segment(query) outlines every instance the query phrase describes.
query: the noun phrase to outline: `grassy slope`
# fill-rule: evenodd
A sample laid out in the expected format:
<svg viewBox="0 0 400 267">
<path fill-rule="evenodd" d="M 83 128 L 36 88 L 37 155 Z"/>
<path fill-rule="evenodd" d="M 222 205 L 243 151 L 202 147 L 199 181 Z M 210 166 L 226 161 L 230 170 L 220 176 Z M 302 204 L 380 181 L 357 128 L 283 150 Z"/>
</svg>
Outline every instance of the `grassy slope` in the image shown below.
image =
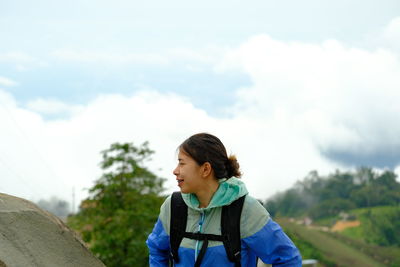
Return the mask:
<svg viewBox="0 0 400 267">
<path fill-rule="evenodd" d="M 376 206 L 378 207 L 362 208 L 354 209 L 346 212 L 354 218 L 349 220 L 358 220 L 362 223 L 360 227 L 354 227 L 346 229 L 340 233 L 344 235 L 356 240 L 365 241 L 365 236 L 370 234 L 364 227 L 369 219 L 366 215 L 369 211 L 373 216 L 385 216 L 387 213 L 395 211 L 400 209 L 400 207 L 396 206 Z M 312 223 L 323 226 L 332 227 L 338 220 L 342 219 L 338 216 L 330 216 L 332 217 L 327 217 L 316 220 Z"/>
<path fill-rule="evenodd" d="M 325 258 L 337 264 L 337 266 L 349 266 L 353 267 L 356 266 L 375 267 L 386 266 L 373 258 L 366 254 L 354 248 L 323 232 L 317 230 L 309 229 L 303 226 L 291 223 L 287 220 L 278 220 L 282 227 L 289 230 L 289 231 L 293 232 L 301 238 L 311 243 L 315 247 L 322 252 Z"/>
<path fill-rule="evenodd" d="M 364 227 L 368 219 L 365 215 L 368 211 L 375 216 L 382 216 L 386 213 L 399 209 L 399 207 L 387 206 L 383 206 L 381 207 L 377 207 L 357 209 L 353 210 L 349 212 L 357 217 L 361 221 L 361 225 L 359 227 L 349 228 L 345 230 L 339 234 L 335 234 L 334 236 L 347 243 L 364 251 L 368 254 L 373 256 L 381 261 L 390 262 L 394 266 L 400 266 L 400 247 L 384 247 L 365 243 L 365 236 L 372 234 Z"/>
<path fill-rule="evenodd" d="M 356 239 L 350 238 L 342 234 L 336 233 L 330 233 L 331 236 L 343 242 L 352 246 L 352 247 L 369 255 L 375 259 L 380 262 L 384 262 L 388 266 L 400 266 L 400 248 L 392 247 L 385 247 L 367 244 L 364 242 Z"/>
</svg>

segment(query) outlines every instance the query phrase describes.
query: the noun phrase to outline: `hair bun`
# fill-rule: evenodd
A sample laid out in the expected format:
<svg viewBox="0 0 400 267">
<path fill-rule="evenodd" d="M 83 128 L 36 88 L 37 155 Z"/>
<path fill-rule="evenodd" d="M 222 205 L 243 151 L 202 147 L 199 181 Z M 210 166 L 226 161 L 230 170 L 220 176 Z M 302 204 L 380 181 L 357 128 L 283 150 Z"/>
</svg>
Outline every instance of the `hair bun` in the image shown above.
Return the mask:
<svg viewBox="0 0 400 267">
<path fill-rule="evenodd" d="M 226 163 L 227 174 L 227 178 L 233 177 L 237 177 L 237 178 L 241 177 L 240 166 L 235 155 L 230 155 L 228 158 L 227 165 Z"/>
</svg>

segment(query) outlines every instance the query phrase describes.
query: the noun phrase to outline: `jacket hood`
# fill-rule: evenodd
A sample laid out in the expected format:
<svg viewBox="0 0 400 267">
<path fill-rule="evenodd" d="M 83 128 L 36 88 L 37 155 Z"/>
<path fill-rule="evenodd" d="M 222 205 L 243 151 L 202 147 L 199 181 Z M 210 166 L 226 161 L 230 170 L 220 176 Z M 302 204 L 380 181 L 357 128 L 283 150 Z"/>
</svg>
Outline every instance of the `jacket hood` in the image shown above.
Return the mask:
<svg viewBox="0 0 400 267">
<path fill-rule="evenodd" d="M 199 208 L 199 201 L 196 195 L 191 193 L 187 194 L 183 193 L 182 194 L 183 199 L 188 207 L 200 211 L 208 210 L 217 207 L 219 207 L 231 204 L 232 202 L 248 193 L 244 183 L 238 178 L 233 177 L 229 179 L 219 179 L 219 186 L 217 190 L 214 194 L 209 204 L 206 208 Z"/>
</svg>

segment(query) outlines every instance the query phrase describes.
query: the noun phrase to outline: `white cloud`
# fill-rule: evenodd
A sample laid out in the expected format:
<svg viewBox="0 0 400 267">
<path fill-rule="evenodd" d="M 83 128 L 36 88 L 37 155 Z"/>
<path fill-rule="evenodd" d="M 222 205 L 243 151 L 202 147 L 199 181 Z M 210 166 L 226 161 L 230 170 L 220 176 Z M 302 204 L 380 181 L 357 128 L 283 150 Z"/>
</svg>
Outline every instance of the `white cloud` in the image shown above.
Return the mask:
<svg viewBox="0 0 400 267">
<path fill-rule="evenodd" d="M 24 53 L 20 52 L 10 52 L 6 53 L 0 54 L 0 62 L 19 62 L 28 63 L 35 62 L 36 60 L 35 58 Z"/>
<path fill-rule="evenodd" d="M 48 191 L 53 191 L 55 187 L 51 182 L 50 176 L 46 173 L 45 169 L 47 165 L 39 164 L 42 158 L 37 151 L 38 147 L 35 143 L 36 140 L 32 137 L 32 133 L 40 131 L 43 127 L 43 123 L 38 115 L 18 107 L 16 101 L 10 94 L 5 92 L 0 89 L 0 124 L 3 126 L 0 134 L 0 175 L 2 180 L 0 188 L 3 192 L 14 192 L 30 197 L 36 193 L 41 193 L 36 185 L 40 184 L 41 188 Z M 44 182 L 43 178 L 49 180 L 50 182 Z"/>
<path fill-rule="evenodd" d="M 114 142 L 134 141 L 137 145 L 148 139 L 153 150 L 157 151 L 150 165 L 153 170 L 164 169 L 156 172 L 169 179 L 167 185 L 170 191 L 176 189 L 175 180 L 171 172 L 175 164 L 175 151 L 180 142 L 195 132 L 206 131 L 219 135 L 226 143 L 229 150 L 237 154 L 242 164 L 245 174 L 244 178 L 253 194 L 261 198 L 273 193 L 277 188 L 282 190 L 293 184 L 293 178 L 298 178 L 299 173 L 306 174 L 314 160 L 298 169 L 299 160 L 296 153 L 285 154 L 296 141 L 287 139 L 277 142 L 272 138 L 279 134 L 278 130 L 272 133 L 261 121 L 246 119 L 221 120 L 210 117 L 203 111 L 195 108 L 184 98 L 174 95 L 168 95 L 151 92 L 145 92 L 129 97 L 117 95 L 101 95 L 68 120 L 44 121 L 36 114 L 13 106 L 11 112 L 20 129 L 9 120 L 2 118 L 3 125 L 8 123 L 9 129 L 13 129 L 6 137 L 3 131 L 1 140 L 7 140 L 7 144 L 2 144 L 8 155 L 2 154 L 9 168 L 0 168 L 4 177 L 13 177 L 13 183 L 3 183 L 3 187 L 10 186 L 9 191 L 31 198 L 37 195 L 49 195 L 54 194 L 69 199 L 71 187 L 75 186 L 78 190 L 78 199 L 86 195 L 80 189 L 90 187 L 94 179 L 99 177 L 100 171 L 97 164 L 100 160 L 99 152 Z M 315 158 L 315 154 L 309 146 L 300 143 L 296 151 L 302 150 L 302 156 Z M 286 164 L 289 160 L 293 168 L 286 172 Z"/>
<path fill-rule="evenodd" d="M 165 65 L 169 63 L 168 59 L 162 56 L 155 54 L 129 53 L 111 53 L 100 51 L 83 51 L 67 50 L 58 50 L 51 53 L 52 57 L 58 60 L 78 62 L 92 63 L 125 64 L 148 64 Z"/>
<path fill-rule="evenodd" d="M 198 50 L 189 49 L 181 47 L 182 48 L 166 49 L 157 51 L 157 53 L 136 53 L 128 51 L 121 52 L 99 51 L 88 51 L 65 49 L 56 50 L 51 53 L 52 57 L 57 60 L 88 63 L 113 64 L 131 64 L 154 65 L 169 65 L 175 63 L 195 62 L 197 66 L 190 65 L 189 68 L 198 68 L 200 64 L 215 64 L 224 53 L 225 49 L 220 47 L 212 46 L 206 46 L 204 49 Z"/>
<path fill-rule="evenodd" d="M 201 49 L 195 50 L 182 47 L 180 48 L 171 49 L 167 51 L 167 55 L 171 61 L 188 61 L 206 64 L 216 64 L 226 52 L 227 48 L 209 45 Z"/>
<path fill-rule="evenodd" d="M 5 130 L 0 133 L 1 138 L 0 173 L 3 180 L 0 190 L 30 198 L 55 194 L 68 199 L 70 195 L 70 189 L 75 185 L 81 198 L 85 194 L 80 190 L 90 187 L 92 183 L 100 174 L 98 164 L 101 159 L 99 152 L 114 142 L 127 142 L 133 141 L 137 145 L 149 139 L 152 148 L 157 152 L 150 164 L 154 169 L 162 174 L 171 178 L 171 171 L 175 162 L 175 150 L 179 143 L 190 134 L 205 128 L 197 122 L 206 122 L 211 126 L 218 124 L 204 112 L 193 107 L 186 99 L 173 95 L 164 95 L 152 92 L 145 92 L 129 97 L 118 95 L 101 95 L 67 119 L 45 121 L 35 111 L 19 108 L 11 95 L 1 92 L 2 109 L 7 105 L 7 110 L 1 112 L 0 121 Z M 169 186 L 175 184 L 173 179 L 169 180 Z M 46 101 L 41 101 L 40 106 L 46 105 Z M 157 168 L 164 168 L 161 172 Z"/>
<path fill-rule="evenodd" d="M 337 41 L 331 40 L 321 44 L 287 43 L 275 40 L 266 35 L 260 35 L 252 38 L 237 49 L 228 53 L 226 59 L 217 66 L 218 71 L 226 71 L 236 67 L 251 75 L 254 86 L 240 90 L 238 94 L 238 104 L 233 113 L 238 116 L 251 117 L 269 121 L 284 123 L 294 128 L 295 133 L 299 131 L 316 143 L 320 149 L 329 149 L 333 148 L 362 153 L 372 153 L 380 148 L 395 146 L 400 148 L 400 123 L 399 118 L 400 108 L 398 104 L 400 97 L 400 63 L 396 54 L 386 50 L 369 51 L 348 47 Z"/>
<path fill-rule="evenodd" d="M 12 95 L 9 93 L 1 89 L 0 90 L 0 102 L 2 107 L 7 110 L 11 108 L 15 108 L 16 106 L 16 102 Z M 4 112 L 1 113 L 5 114 Z"/>
<path fill-rule="evenodd" d="M 400 41 L 400 17 L 395 17 L 397 18 L 392 19 L 388 25 L 387 25 L 383 31 L 383 36 L 384 40 L 391 44 L 392 48 L 397 47 L 398 52 L 399 51 Z"/>
<path fill-rule="evenodd" d="M 18 83 L 14 81 L 5 77 L 0 76 L 0 86 L 7 86 L 5 87 L 16 86 L 17 84 Z"/>
<path fill-rule="evenodd" d="M 40 67 L 46 66 L 49 64 L 43 60 L 37 58 L 27 54 L 27 53 L 16 51 L 11 51 L 13 52 L 1 53 L 0 54 L 0 63 L 6 63 L 14 65 L 15 69 L 19 71 L 24 71 L 30 69 L 30 68 L 39 66 Z"/>
<path fill-rule="evenodd" d="M 168 191 L 177 190 L 172 172 L 176 162 L 175 151 L 178 145 L 191 134 L 202 131 L 214 133 L 222 139 L 229 151 L 237 155 L 244 174 L 244 179 L 252 195 L 263 198 L 285 189 L 314 169 L 324 173 L 343 167 L 322 156 L 321 151 L 335 148 L 362 154 L 374 153 L 378 148 L 393 147 L 400 148 L 399 140 L 400 130 L 399 112 L 400 86 L 400 62 L 395 52 L 383 49 L 370 51 L 348 46 L 332 39 L 321 43 L 282 42 L 265 35 L 258 35 L 226 53 L 226 57 L 215 67 L 216 71 L 242 70 L 251 77 L 253 85 L 237 91 L 236 104 L 230 108 L 231 116 L 227 118 L 216 118 L 193 106 L 189 100 L 177 95 L 146 90 L 131 96 L 113 95 L 100 95 L 85 105 L 78 108 L 56 100 L 35 99 L 25 107 L 19 107 L 11 95 L 0 91 L 0 122 L 4 130 L 0 131 L 0 176 L 10 178 L 0 184 L 0 190 L 27 197 L 57 195 L 68 200 L 73 186 L 77 187 L 78 199 L 86 196 L 81 188 L 88 188 L 101 173 L 98 164 L 101 159 L 99 152 L 114 142 L 133 142 L 137 145 L 147 140 L 156 152 L 150 166 L 160 174 L 168 179 Z M 80 56 L 85 60 L 113 61 L 113 56 L 105 57 L 89 53 L 87 58 L 78 53 L 54 54 L 62 59 L 79 60 Z M 174 53 L 180 57 L 210 63 L 216 60 L 182 51 Z M 70 115 L 67 119 L 43 120 L 40 114 L 53 114 L 67 111 Z M 122 55 L 117 57 L 116 62 L 124 62 Z"/>
<path fill-rule="evenodd" d="M 272 194 L 278 189 L 282 190 L 292 185 L 295 179 L 300 178 L 315 166 L 323 166 L 329 170 L 331 166 L 325 160 L 318 158 L 318 154 L 311 145 L 302 143 L 302 138 L 288 134 L 283 140 L 281 131 L 284 126 L 276 122 L 266 123 L 261 120 L 248 118 L 218 119 L 211 117 L 204 111 L 196 108 L 186 99 L 176 95 L 151 92 L 142 92 L 129 97 L 118 95 L 101 95 L 67 119 L 50 121 L 45 121 L 35 112 L 18 108 L 14 103 L 8 111 L 12 116 L 1 117 L 1 124 L 7 126 L 9 130 L 0 134 L 3 148 L 2 159 L 8 167 L 0 165 L 1 177 L 9 177 L 14 180 L 2 183 L 3 190 L 30 198 L 36 195 L 47 196 L 54 194 L 69 199 L 73 185 L 78 189 L 78 199 L 86 195 L 81 188 L 88 188 L 101 173 L 98 164 L 101 159 L 99 152 L 114 142 L 123 142 L 132 141 L 137 145 L 147 140 L 156 153 L 149 164 L 153 170 L 168 179 L 167 185 L 168 191 L 177 190 L 175 179 L 172 174 L 176 161 L 175 154 L 177 146 L 186 138 L 196 132 L 207 131 L 215 134 L 224 140 L 229 151 L 237 154 L 245 174 L 244 179 L 253 195 L 262 198 Z M 287 168 L 288 163 L 292 168 Z"/>
<path fill-rule="evenodd" d="M 82 106 L 74 105 L 69 105 L 61 101 L 54 99 L 45 99 L 40 98 L 33 100 L 29 101 L 26 105 L 27 109 L 44 115 L 55 115 L 66 114 L 68 115 L 75 114 L 82 110 L 83 108 Z"/>
</svg>

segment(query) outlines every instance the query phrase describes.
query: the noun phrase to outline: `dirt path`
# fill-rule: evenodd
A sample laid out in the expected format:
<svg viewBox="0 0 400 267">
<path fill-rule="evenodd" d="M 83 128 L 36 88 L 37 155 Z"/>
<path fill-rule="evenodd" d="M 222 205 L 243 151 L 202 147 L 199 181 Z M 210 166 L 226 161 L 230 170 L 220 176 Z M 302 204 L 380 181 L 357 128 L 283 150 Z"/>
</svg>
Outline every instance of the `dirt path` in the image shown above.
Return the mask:
<svg viewBox="0 0 400 267">
<path fill-rule="evenodd" d="M 360 226 L 360 221 L 337 221 L 335 225 L 333 226 L 331 230 L 334 231 L 340 232 L 348 228 Z"/>
</svg>

